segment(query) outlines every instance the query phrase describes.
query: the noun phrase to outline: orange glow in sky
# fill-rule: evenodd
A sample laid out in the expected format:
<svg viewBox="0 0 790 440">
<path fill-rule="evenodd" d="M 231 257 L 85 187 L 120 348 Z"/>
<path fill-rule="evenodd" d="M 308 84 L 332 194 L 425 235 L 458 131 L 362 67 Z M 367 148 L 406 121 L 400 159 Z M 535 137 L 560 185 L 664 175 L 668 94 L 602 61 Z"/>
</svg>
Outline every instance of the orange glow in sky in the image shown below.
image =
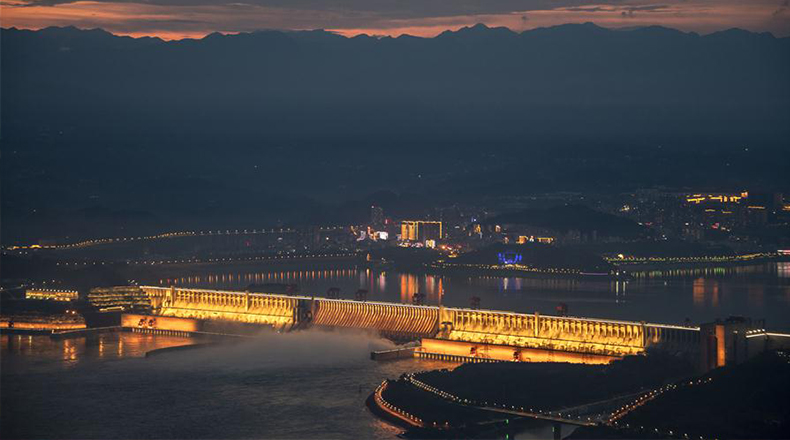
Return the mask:
<svg viewBox="0 0 790 440">
<path fill-rule="evenodd" d="M 75 26 L 81 28 L 101 28 L 119 35 L 142 36 L 157 36 L 164 39 L 200 38 L 212 32 L 231 33 L 268 29 L 328 29 L 347 36 L 360 34 L 398 36 L 402 34 L 430 37 L 445 31 L 481 23 L 491 26 L 504 26 L 516 31 L 568 23 L 593 22 L 601 26 L 612 28 L 657 25 L 702 33 L 737 27 L 753 31 L 769 31 L 778 36 L 790 36 L 790 8 L 787 0 L 677 0 L 658 2 L 639 0 L 609 4 L 583 4 L 573 0 L 551 2 L 549 7 L 537 8 L 536 1 L 524 0 L 525 10 L 497 10 L 490 13 L 462 14 L 430 11 L 420 15 L 419 5 L 413 3 L 410 10 L 379 12 L 373 7 L 363 10 L 316 9 L 316 2 L 295 2 L 287 7 L 269 5 L 269 0 L 257 0 L 250 3 L 222 2 L 211 4 L 198 2 L 170 4 L 167 0 L 154 0 L 143 2 L 104 1 L 44 2 L 37 0 L 0 0 L 2 27 L 38 29 L 50 26 Z"/>
</svg>

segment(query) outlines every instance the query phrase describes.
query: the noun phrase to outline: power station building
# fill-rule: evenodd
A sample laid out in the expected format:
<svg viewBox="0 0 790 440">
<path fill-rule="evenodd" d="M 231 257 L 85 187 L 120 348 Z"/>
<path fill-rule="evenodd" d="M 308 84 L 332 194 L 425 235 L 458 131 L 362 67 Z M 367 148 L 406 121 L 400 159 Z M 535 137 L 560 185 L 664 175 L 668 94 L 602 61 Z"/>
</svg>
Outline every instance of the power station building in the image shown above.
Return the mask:
<svg viewBox="0 0 790 440">
<path fill-rule="evenodd" d="M 443 236 L 442 222 L 438 221 L 402 221 L 401 226 L 401 240 L 404 241 L 425 242 L 427 240 L 441 240 Z"/>
</svg>

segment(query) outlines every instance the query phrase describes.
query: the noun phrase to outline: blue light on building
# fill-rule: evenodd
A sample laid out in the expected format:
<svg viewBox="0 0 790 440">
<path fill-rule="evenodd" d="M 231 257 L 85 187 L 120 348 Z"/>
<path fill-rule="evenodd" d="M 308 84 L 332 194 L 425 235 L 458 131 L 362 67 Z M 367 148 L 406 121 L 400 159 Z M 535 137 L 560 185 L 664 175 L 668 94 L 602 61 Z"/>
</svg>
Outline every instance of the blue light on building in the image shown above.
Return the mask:
<svg viewBox="0 0 790 440">
<path fill-rule="evenodd" d="M 519 264 L 522 260 L 522 256 L 520 253 L 512 252 L 501 252 L 497 254 L 500 264 L 507 265 Z"/>
</svg>

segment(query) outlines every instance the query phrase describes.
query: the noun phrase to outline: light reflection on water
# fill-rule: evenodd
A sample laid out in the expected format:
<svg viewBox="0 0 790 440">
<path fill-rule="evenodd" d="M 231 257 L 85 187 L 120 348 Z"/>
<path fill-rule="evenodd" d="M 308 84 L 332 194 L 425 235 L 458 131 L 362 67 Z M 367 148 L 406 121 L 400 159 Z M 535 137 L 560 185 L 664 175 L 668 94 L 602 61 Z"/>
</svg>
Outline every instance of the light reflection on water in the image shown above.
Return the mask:
<svg viewBox="0 0 790 440">
<path fill-rule="evenodd" d="M 200 341 L 190 338 L 127 333 L 105 333 L 94 335 L 89 338 L 76 338 L 57 341 L 44 336 L 18 335 L 3 335 L 0 341 L 0 352 L 7 357 L 4 361 L 4 366 L 13 366 L 12 362 L 17 361 L 25 362 L 26 368 L 50 368 L 55 360 L 60 361 L 56 364 L 61 368 L 72 368 L 83 359 L 93 360 L 94 359 L 103 360 L 120 359 L 126 357 L 143 357 L 147 351 L 159 348 L 192 344 Z"/>
<path fill-rule="evenodd" d="M 570 315 L 669 323 L 701 322 L 733 315 L 742 315 L 767 320 L 769 327 L 776 329 L 790 329 L 790 261 L 744 266 L 657 270 L 633 273 L 633 279 L 628 281 L 478 276 L 434 275 L 381 271 L 354 267 L 338 269 L 257 271 L 252 268 L 238 272 L 194 274 L 190 276 L 158 280 L 163 285 L 243 290 L 250 284 L 281 283 L 298 284 L 301 294 L 323 296 L 330 287 L 339 287 L 343 298 L 353 298 L 357 289 L 367 289 L 369 300 L 411 303 L 415 293 L 423 293 L 428 304 L 442 303 L 447 306 L 468 307 L 473 296 L 481 297 L 481 308 L 552 314 L 560 303 L 567 303 Z"/>
<path fill-rule="evenodd" d="M 268 335 L 248 344 L 180 352 L 144 360 L 146 350 L 199 342 L 195 339 L 114 332 L 93 337 L 55 341 L 39 336 L 3 335 L 0 341 L 0 379 L 2 383 L 0 422 L 1 438 L 392 438 L 401 431 L 373 417 L 364 407 L 364 398 L 383 378 L 394 378 L 411 371 L 449 367 L 453 364 L 414 360 L 380 363 L 368 361 L 369 350 L 385 342 L 361 335 L 307 334 Z M 484 308 L 551 313 L 559 302 L 567 303 L 572 315 L 683 323 L 686 318 L 699 322 L 735 314 L 767 319 L 770 328 L 788 329 L 790 317 L 790 263 L 773 263 L 752 266 L 644 274 L 629 282 L 552 279 L 444 276 L 387 272 L 353 268 L 324 270 L 206 274 L 161 281 L 183 286 L 241 289 L 252 283 L 283 282 L 300 284 L 301 293 L 324 293 L 329 287 L 341 287 L 343 297 L 350 298 L 358 288 L 368 289 L 368 299 L 409 303 L 416 292 L 426 293 L 427 302 L 466 307 L 471 296 L 480 296 Z M 550 426 L 524 436 L 542 438 L 550 436 Z"/>
<path fill-rule="evenodd" d="M 406 372 L 452 367 L 456 364 L 435 361 L 409 360 L 381 363 L 369 360 L 370 350 L 390 347 L 390 343 L 360 333 L 301 332 L 286 334 L 264 333 L 259 338 L 238 344 L 173 352 L 146 359 L 143 353 L 152 349 L 197 342 L 193 339 L 125 333 L 58 341 L 42 336 L 2 335 L 2 380 L 0 438 L 15 438 L 349 438 L 394 439 L 401 430 L 377 419 L 364 406 L 365 397 L 385 378 L 395 378 Z"/>
</svg>

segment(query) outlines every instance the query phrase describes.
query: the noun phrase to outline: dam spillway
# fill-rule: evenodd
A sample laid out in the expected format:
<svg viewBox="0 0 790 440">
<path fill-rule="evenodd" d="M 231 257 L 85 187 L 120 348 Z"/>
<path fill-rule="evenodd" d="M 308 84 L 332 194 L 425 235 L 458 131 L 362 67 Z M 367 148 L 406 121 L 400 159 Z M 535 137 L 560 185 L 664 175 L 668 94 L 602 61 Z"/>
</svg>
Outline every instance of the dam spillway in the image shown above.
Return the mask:
<svg viewBox="0 0 790 440">
<path fill-rule="evenodd" d="M 515 356 L 519 356 L 518 350 L 543 350 L 557 352 L 616 357 L 644 353 L 649 347 L 658 347 L 681 351 L 697 350 L 700 343 L 700 328 L 630 321 L 625 321 L 457 308 L 321 298 L 315 297 L 171 287 L 141 286 L 141 289 L 150 300 L 153 314 L 159 316 L 266 325 L 284 331 L 312 326 L 327 328 L 348 328 L 370 330 L 395 339 L 429 339 L 435 341 L 446 341 L 446 345 L 472 347 L 476 344 L 488 346 L 511 347 Z"/>
<path fill-rule="evenodd" d="M 311 324 L 315 326 L 366 329 L 373 329 L 384 335 L 403 339 L 429 337 L 437 333 L 439 313 L 438 307 L 409 305 L 403 304 L 355 301 L 335 299 L 322 299 L 313 299 L 313 315 Z"/>
</svg>

